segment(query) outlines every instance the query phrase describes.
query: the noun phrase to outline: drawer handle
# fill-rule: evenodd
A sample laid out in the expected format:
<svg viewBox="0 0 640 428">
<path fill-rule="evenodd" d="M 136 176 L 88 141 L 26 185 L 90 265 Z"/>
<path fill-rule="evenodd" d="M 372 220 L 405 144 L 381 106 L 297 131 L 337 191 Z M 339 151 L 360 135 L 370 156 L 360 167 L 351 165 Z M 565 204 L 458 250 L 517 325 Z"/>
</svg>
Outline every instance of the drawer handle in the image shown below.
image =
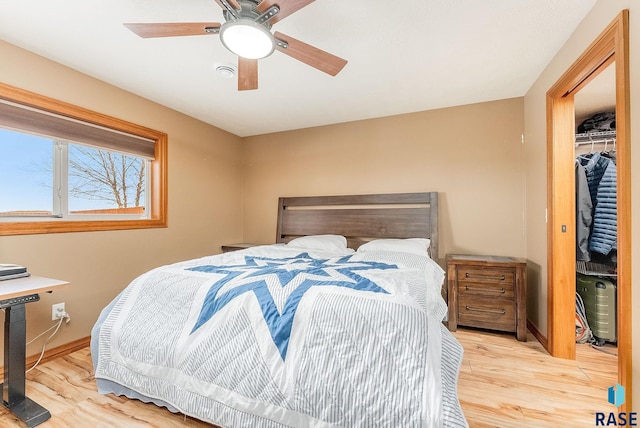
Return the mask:
<svg viewBox="0 0 640 428">
<path fill-rule="evenodd" d="M 505 280 L 505 275 L 503 274 L 499 276 L 495 276 L 475 275 L 470 275 L 469 273 L 465 273 L 465 277 L 467 278 L 471 278 L 490 279 Z"/>
<path fill-rule="evenodd" d="M 465 286 L 465 289 L 469 291 L 488 292 L 494 292 L 503 294 L 507 291 L 503 288 L 502 288 L 499 290 L 495 289 L 475 288 L 467 286 Z"/>
<path fill-rule="evenodd" d="M 506 310 L 505 309 L 499 310 L 488 309 L 480 308 L 474 308 L 467 305 L 466 304 L 465 309 L 468 311 L 484 312 L 498 314 L 502 315 L 506 314 Z"/>
</svg>

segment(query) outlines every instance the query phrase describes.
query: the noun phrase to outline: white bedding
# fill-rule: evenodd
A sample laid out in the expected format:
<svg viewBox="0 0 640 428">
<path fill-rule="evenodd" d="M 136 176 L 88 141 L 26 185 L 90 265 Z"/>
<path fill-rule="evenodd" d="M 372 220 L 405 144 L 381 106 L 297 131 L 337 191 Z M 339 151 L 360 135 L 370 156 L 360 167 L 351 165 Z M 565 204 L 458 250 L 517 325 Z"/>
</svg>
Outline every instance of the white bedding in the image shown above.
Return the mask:
<svg viewBox="0 0 640 428">
<path fill-rule="evenodd" d="M 156 268 L 137 278 L 106 308 L 93 330 L 92 345 L 96 379 L 101 393 L 115 393 L 152 402 L 224 427 L 310 427 L 331 426 L 354 427 L 422 427 L 467 426 L 457 401 L 456 384 L 463 349 L 440 323 L 447 309 L 440 293 L 444 272 L 429 258 L 403 253 L 329 253 L 271 244 Z"/>
</svg>

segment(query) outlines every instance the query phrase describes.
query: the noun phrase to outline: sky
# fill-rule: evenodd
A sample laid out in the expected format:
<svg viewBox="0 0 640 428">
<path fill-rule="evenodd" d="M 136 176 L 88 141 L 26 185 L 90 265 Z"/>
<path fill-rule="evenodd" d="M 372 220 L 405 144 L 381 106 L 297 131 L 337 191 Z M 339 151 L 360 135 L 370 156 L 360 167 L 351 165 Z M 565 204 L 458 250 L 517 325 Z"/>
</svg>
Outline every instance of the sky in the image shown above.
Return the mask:
<svg viewBox="0 0 640 428">
<path fill-rule="evenodd" d="M 53 153 L 53 141 L 46 138 L 0 129 L 0 212 L 15 210 L 46 210 L 51 211 L 53 206 L 52 187 L 52 172 L 43 170 L 50 164 Z"/>
</svg>

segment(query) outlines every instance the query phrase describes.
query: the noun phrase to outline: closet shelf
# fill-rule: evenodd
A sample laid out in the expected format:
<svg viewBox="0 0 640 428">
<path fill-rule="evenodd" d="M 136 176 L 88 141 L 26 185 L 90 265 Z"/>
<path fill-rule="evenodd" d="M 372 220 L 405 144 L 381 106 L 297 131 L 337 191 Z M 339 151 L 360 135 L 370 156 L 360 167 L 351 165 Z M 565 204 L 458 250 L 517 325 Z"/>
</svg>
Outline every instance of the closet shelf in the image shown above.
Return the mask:
<svg viewBox="0 0 640 428">
<path fill-rule="evenodd" d="M 598 263 L 592 262 L 580 261 L 576 261 L 576 271 L 581 274 L 595 276 L 611 278 L 617 278 L 617 271 L 616 267 Z"/>
<path fill-rule="evenodd" d="M 616 134 L 616 130 L 610 131 L 594 132 L 575 134 L 575 145 L 592 144 L 610 142 L 615 142 Z"/>
</svg>

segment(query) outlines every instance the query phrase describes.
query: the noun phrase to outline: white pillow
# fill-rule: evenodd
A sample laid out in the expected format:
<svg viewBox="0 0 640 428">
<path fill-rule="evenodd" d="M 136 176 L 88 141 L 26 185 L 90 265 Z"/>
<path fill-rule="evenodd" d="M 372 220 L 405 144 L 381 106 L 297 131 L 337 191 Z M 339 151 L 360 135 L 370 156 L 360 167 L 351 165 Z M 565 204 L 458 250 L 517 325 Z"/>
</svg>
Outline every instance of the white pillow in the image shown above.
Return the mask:
<svg viewBox="0 0 640 428">
<path fill-rule="evenodd" d="M 360 252 L 385 251 L 411 253 L 426 257 L 429 257 L 428 248 L 429 250 L 430 240 L 425 238 L 409 238 L 405 239 L 379 239 L 370 241 L 360 246 L 357 251 Z"/>
<path fill-rule="evenodd" d="M 287 243 L 287 246 L 309 249 L 331 251 L 342 251 L 347 250 L 347 241 L 345 237 L 340 235 L 311 235 L 293 239 Z"/>
</svg>

